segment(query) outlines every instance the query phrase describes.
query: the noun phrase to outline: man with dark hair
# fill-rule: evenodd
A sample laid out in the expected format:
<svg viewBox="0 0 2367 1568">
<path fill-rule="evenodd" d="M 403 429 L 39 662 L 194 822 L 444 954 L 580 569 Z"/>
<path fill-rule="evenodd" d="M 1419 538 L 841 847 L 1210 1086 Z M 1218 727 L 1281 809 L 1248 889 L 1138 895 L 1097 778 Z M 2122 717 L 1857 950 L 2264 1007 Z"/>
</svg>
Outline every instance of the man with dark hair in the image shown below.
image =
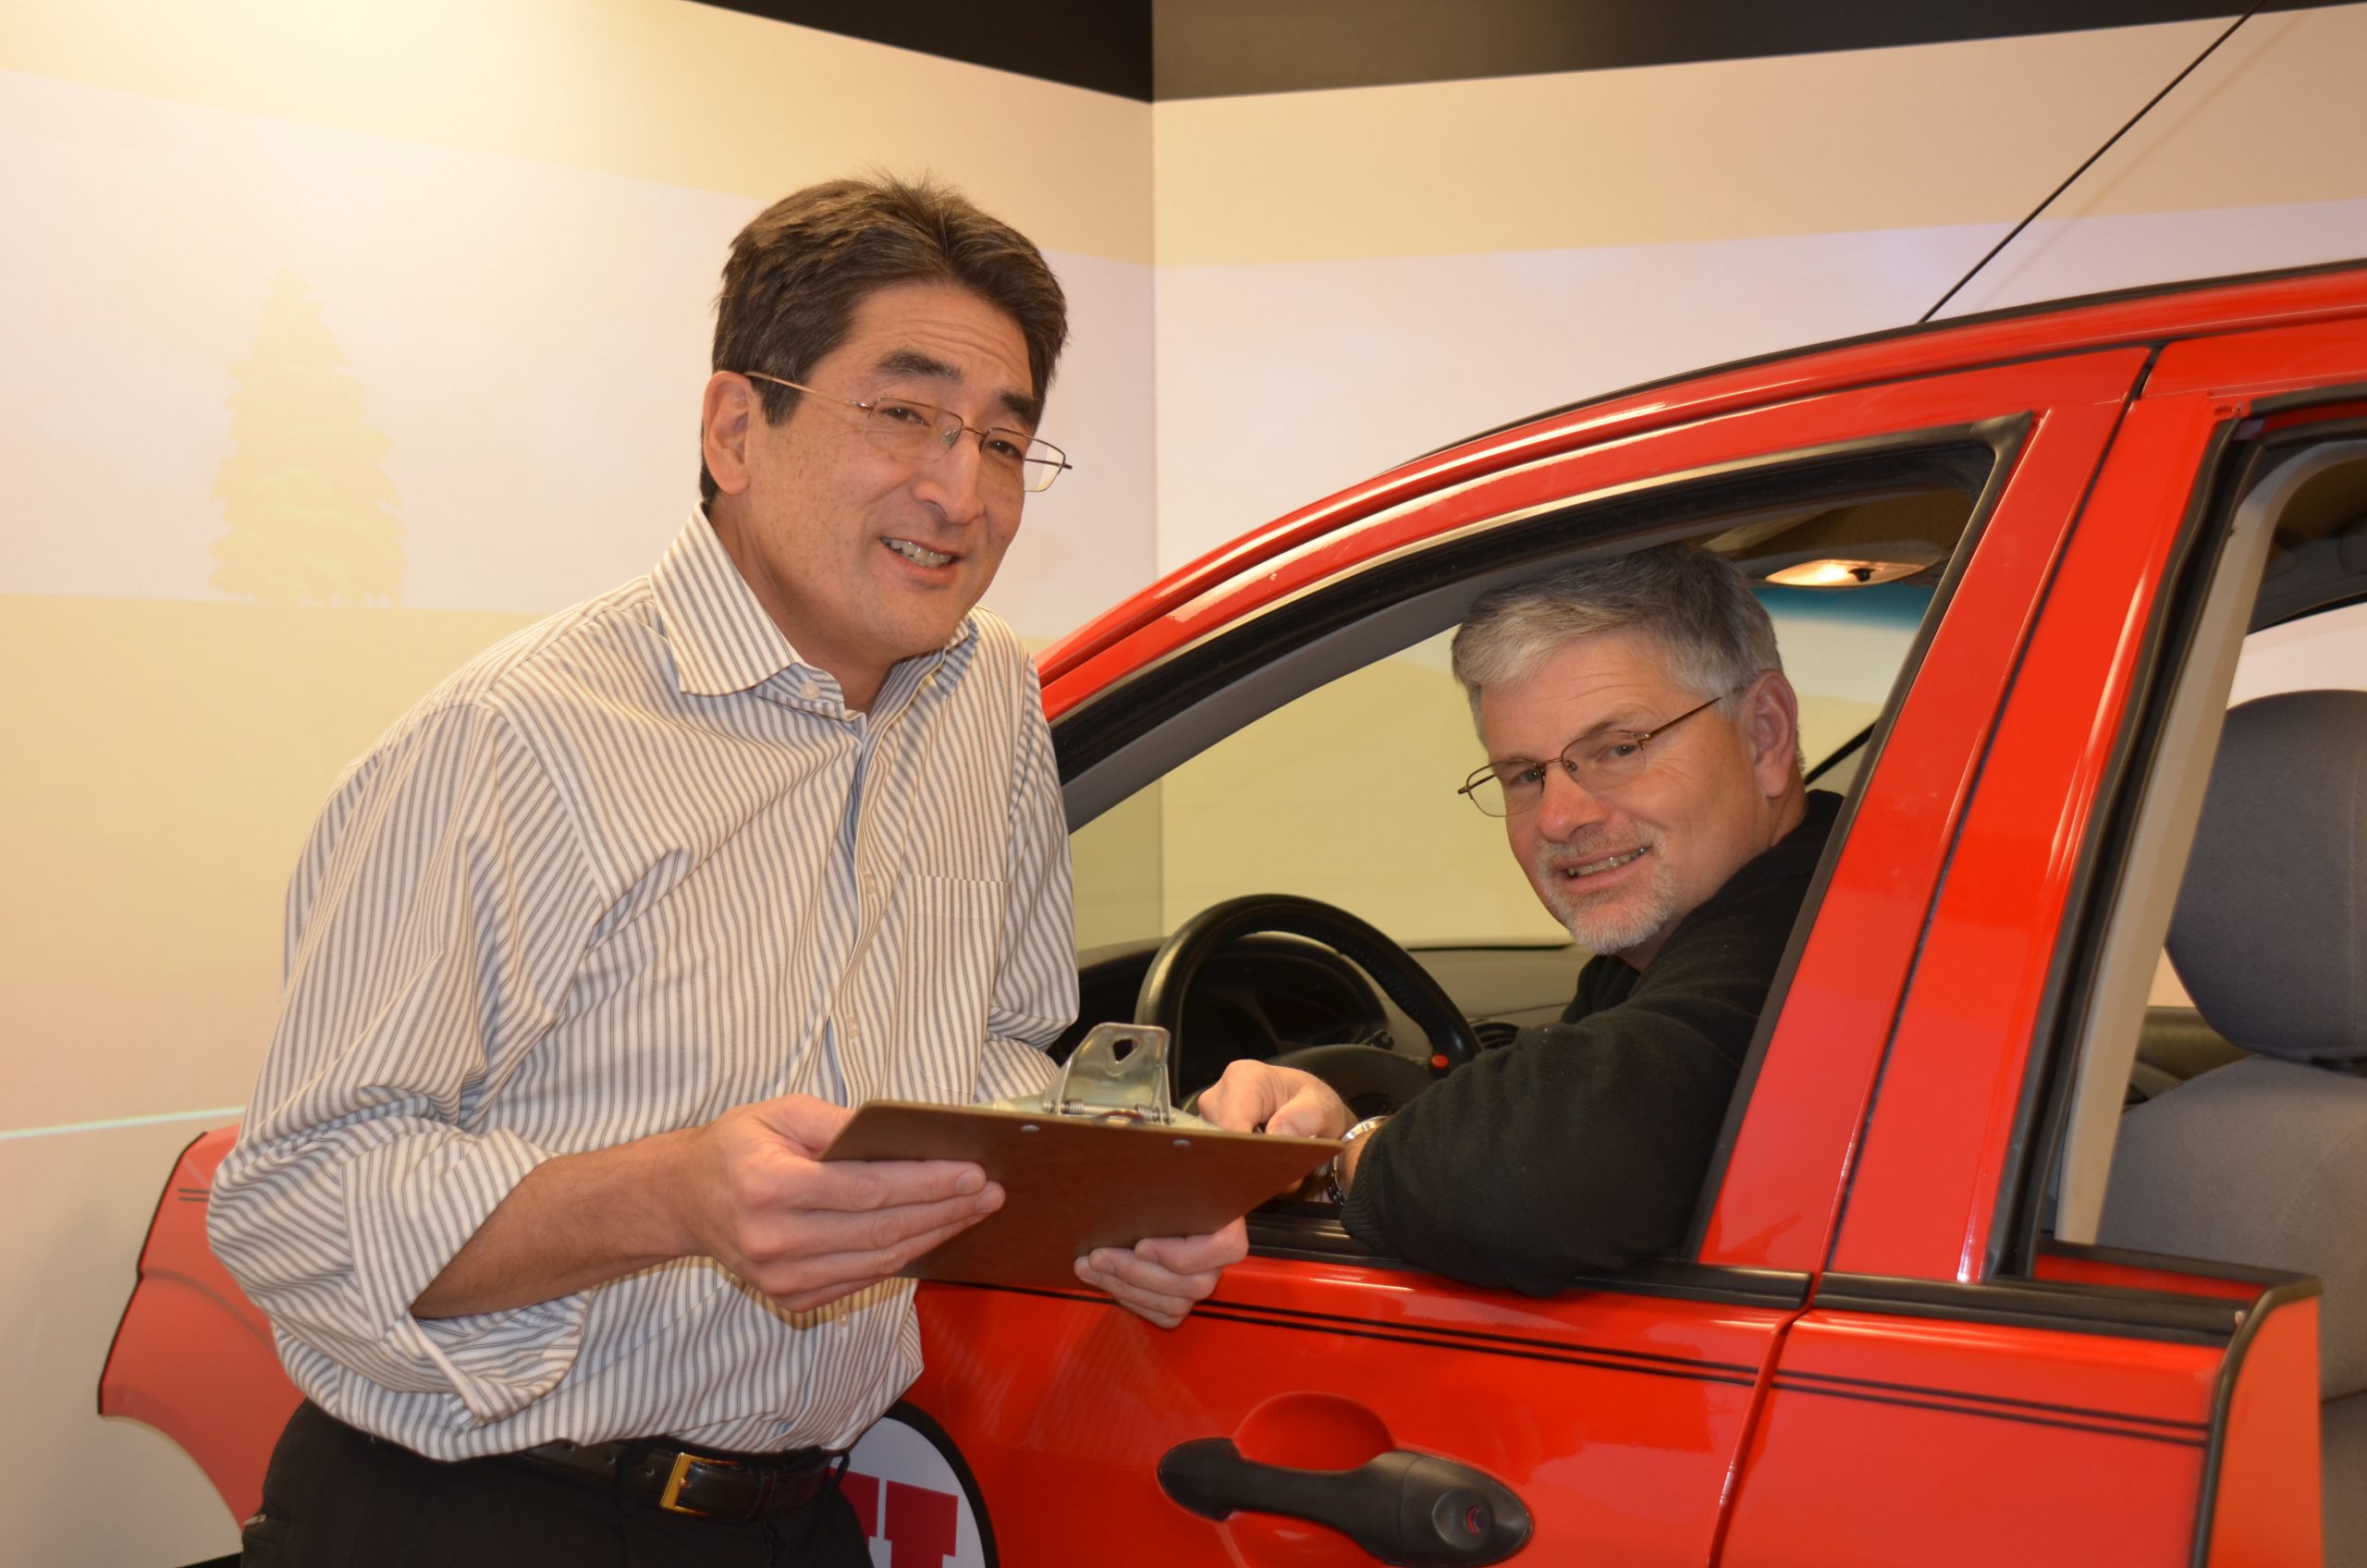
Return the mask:
<svg viewBox="0 0 2367 1568">
<path fill-rule="evenodd" d="M 795 193 L 754 219 L 731 249 L 701 417 L 703 506 L 648 575 L 517 634 L 445 681 L 338 781 L 290 887 L 286 1004 L 239 1138 L 213 1189 L 213 1245 L 275 1325 L 284 1363 L 307 1398 L 280 1440 L 245 1546 L 250 1563 L 869 1563 L 862 1530 L 835 1489 L 841 1454 L 916 1375 L 920 1345 L 905 1264 L 999 1207 L 1003 1194 L 966 1162 L 823 1163 L 816 1158 L 865 1097 L 963 1102 L 1040 1091 L 1050 1073 L 1042 1052 L 1076 1010 L 1064 819 L 1034 669 L 1009 629 L 976 606 L 1018 525 L 1023 503 L 1067 465 L 1034 431 L 1066 331 L 1061 290 L 1032 243 L 954 194 L 925 185 L 840 181 Z M 1081 1261 L 1078 1275 L 1155 1323 L 1175 1324 L 1245 1249 L 1239 1222 L 1214 1236 L 1156 1240 Z"/>
<path fill-rule="evenodd" d="M 846 179 L 809 187 L 776 203 L 748 224 L 733 240 L 717 301 L 712 366 L 767 373 L 759 392 L 767 422 L 785 421 L 816 361 L 840 345 L 860 300 L 876 288 L 933 282 L 958 286 L 1000 312 L 1019 331 L 1026 355 L 1028 426 L 1037 418 L 1067 334 L 1064 294 L 1031 242 L 950 192 L 934 186 Z M 702 500 L 712 505 L 718 488 L 702 460 Z"/>
<path fill-rule="evenodd" d="M 1350 1139 L 1327 1179 L 1348 1230 L 1378 1249 L 1466 1280 L 1547 1295 L 1582 1271 L 1614 1268 L 1680 1242 L 1760 1011 L 1834 821 L 1838 797 L 1805 790 L 1798 760 L 1797 707 L 1765 611 L 1732 566 L 1696 546 L 1669 546 L 1579 565 L 1483 595 L 1456 636 L 1453 657 L 1490 759 L 1461 788 L 1482 811 L 1504 820 L 1510 845 L 1541 901 L 1591 954 L 1561 1023 L 1529 1030 L 1438 1083 L 1392 1115 L 1356 1122 L 1338 1095 L 1307 1072 L 1238 1061 L 1199 1098 L 1199 1112 L 1229 1127 Z"/>
</svg>

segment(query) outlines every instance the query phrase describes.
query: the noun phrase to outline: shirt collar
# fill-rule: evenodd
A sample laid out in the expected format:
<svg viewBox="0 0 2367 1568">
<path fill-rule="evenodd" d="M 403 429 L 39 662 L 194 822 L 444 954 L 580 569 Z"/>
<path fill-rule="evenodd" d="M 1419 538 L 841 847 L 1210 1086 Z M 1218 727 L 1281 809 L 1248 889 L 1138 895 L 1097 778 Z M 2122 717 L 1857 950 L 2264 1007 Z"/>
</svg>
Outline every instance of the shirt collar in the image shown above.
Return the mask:
<svg viewBox="0 0 2367 1568">
<path fill-rule="evenodd" d="M 719 696 L 750 691 L 785 670 L 802 671 L 817 680 L 831 680 L 828 673 L 805 662 L 763 607 L 714 530 L 703 508 L 696 508 L 651 572 L 651 582 L 675 665 L 679 690 L 689 695 Z M 975 614 L 965 616 L 943 648 L 927 658 L 932 663 L 975 639 Z"/>
</svg>

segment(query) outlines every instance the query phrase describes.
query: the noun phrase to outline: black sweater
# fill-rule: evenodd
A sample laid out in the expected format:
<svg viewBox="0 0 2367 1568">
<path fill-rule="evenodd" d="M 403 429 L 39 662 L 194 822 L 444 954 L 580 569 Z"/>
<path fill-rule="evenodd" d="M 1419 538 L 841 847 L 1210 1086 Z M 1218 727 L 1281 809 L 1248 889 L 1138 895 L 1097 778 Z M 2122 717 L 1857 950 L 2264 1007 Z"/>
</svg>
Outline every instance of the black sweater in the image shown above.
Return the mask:
<svg viewBox="0 0 2367 1568">
<path fill-rule="evenodd" d="M 1682 919 L 1645 972 L 1604 954 L 1588 962 L 1562 1023 L 1530 1028 L 1434 1084 L 1371 1134 L 1341 1216 L 1348 1231 L 1378 1250 L 1469 1282 L 1551 1295 L 1576 1274 L 1615 1268 L 1681 1241 L 1774 974 L 1836 815 L 1839 796 L 1812 791 L 1803 822 Z"/>
</svg>

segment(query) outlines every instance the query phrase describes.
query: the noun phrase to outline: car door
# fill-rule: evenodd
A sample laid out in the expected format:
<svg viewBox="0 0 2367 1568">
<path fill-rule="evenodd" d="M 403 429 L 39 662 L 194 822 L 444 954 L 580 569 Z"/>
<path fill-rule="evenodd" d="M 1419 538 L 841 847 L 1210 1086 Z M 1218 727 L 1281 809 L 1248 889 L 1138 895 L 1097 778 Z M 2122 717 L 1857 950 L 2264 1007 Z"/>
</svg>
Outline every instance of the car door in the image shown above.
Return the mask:
<svg viewBox="0 0 2367 1568">
<path fill-rule="evenodd" d="M 2367 325 L 2327 310 L 2315 322 L 2165 345 L 2034 606 L 1968 807 L 1951 831 L 1945 883 L 1911 934 L 1919 953 L 1893 1018 L 1809 1309 L 1786 1329 L 1764 1414 L 1745 1456 L 1723 1564 L 2313 1563 L 2319 1560 L 2315 1281 L 2206 1262 L 2117 1254 L 2086 1244 L 2151 974 L 2192 829 L 2233 659 L 2277 518 L 2245 508 L 2248 478 L 2277 444 L 2367 431 Z M 1789 1036 L 1787 1016 L 1761 1076 L 1802 1072 L 1818 1043 Z M 2071 1088 L 2096 1055 L 2106 1060 L 2076 1119 Z"/>
<path fill-rule="evenodd" d="M 1180 1329 L 1157 1330 L 1090 1293 L 930 1285 L 921 1296 L 927 1371 L 910 1397 L 959 1455 L 987 1553 L 1014 1563 L 1072 1560 L 1093 1542 L 1113 1562 L 1269 1565 L 1451 1560 L 1410 1555 L 1525 1517 L 1530 1561 L 1700 1564 L 1716 1557 L 1723 1507 L 1777 1352 L 1823 1263 L 1853 1146 L 1929 907 L 2042 590 L 2146 359 L 2142 349 L 2111 349 L 1941 374 L 1869 374 L 1832 391 L 1746 402 L 1723 387 L 1565 416 L 1396 473 L 1200 568 L 1158 616 L 1084 640 L 1047 680 L 1074 829 L 1255 715 L 1317 683 L 1326 665 L 1432 633 L 1482 582 L 1605 543 L 1740 532 L 1807 495 L 1883 485 L 1883 474 L 1971 464 L 1968 522 L 1872 739 L 1746 1076 L 1687 1249 L 1539 1299 L 1458 1285 L 1363 1250 L 1328 1215 L 1275 1208 L 1253 1217 L 1252 1255 Z M 1432 1456 L 1456 1467 L 1409 1482 L 1419 1506 L 1379 1505 L 1294 1472 L 1340 1471 L 1390 1454 Z"/>
</svg>

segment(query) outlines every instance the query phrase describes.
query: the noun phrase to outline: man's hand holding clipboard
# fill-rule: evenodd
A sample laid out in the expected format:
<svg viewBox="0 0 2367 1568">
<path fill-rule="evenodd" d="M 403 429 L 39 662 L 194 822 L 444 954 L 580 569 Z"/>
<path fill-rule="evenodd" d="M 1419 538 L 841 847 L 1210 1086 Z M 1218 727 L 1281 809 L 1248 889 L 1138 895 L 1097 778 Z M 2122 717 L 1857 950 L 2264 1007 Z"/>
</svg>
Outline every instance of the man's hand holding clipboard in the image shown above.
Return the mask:
<svg viewBox="0 0 2367 1568">
<path fill-rule="evenodd" d="M 920 1257 L 902 1271 L 914 1278 L 1058 1288 L 1083 1281 L 1108 1290 L 1153 1320 L 1179 1320 L 1191 1301 L 1176 1298 L 1171 1314 L 1135 1297 L 1148 1281 L 1221 1268 L 1245 1251 L 1239 1222 L 1249 1209 L 1293 1187 L 1337 1151 L 1336 1141 L 1230 1133 L 1166 1107 L 1162 1032 L 1103 1025 L 1081 1046 L 1040 1107 L 954 1107 L 876 1100 L 864 1105 L 822 1156 L 822 1159 L 953 1159 L 976 1163 L 1006 1194 L 1002 1208 Z"/>
</svg>

